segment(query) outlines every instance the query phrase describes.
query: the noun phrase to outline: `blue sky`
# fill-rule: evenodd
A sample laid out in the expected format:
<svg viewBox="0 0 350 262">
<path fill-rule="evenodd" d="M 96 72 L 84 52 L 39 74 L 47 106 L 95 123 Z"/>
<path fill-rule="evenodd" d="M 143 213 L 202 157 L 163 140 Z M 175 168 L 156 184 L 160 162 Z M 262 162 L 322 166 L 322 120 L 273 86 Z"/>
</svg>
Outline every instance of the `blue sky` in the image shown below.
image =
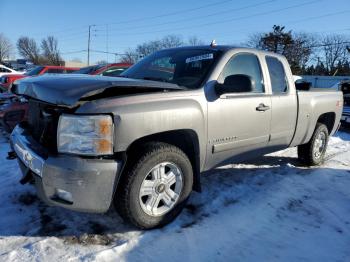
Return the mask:
<svg viewBox="0 0 350 262">
<path fill-rule="evenodd" d="M 174 34 L 182 36 L 185 40 L 192 36 L 196 36 L 209 44 L 212 39 L 216 39 L 218 44 L 239 44 L 245 41 L 252 33 L 269 31 L 274 24 L 285 25 L 287 29 L 299 32 L 309 32 L 322 34 L 335 33 L 350 35 L 350 0 L 297 0 L 293 1 L 277 0 L 211 0 L 203 1 L 187 0 L 165 1 L 156 0 L 150 1 L 137 1 L 133 0 L 123 1 L 104 0 L 94 1 L 81 0 L 61 1 L 28 0 L 26 1 L 0 0 L 0 8 L 1 32 L 11 40 L 14 45 L 20 36 L 29 36 L 39 41 L 50 34 L 58 39 L 61 52 L 65 59 L 78 58 L 86 62 L 86 52 L 73 52 L 87 49 L 87 39 L 88 25 L 97 25 L 92 28 L 91 49 L 121 53 L 128 49 L 146 41 L 158 39 L 168 34 Z M 90 58 L 92 62 L 104 60 L 114 61 L 114 56 L 96 53 L 92 53 Z"/>
</svg>

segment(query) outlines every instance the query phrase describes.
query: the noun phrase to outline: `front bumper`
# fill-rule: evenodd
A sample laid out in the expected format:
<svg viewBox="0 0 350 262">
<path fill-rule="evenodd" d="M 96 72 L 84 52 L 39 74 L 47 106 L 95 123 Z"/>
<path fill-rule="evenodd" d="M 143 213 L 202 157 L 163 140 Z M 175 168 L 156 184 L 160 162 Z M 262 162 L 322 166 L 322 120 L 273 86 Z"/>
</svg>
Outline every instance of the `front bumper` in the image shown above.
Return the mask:
<svg viewBox="0 0 350 262">
<path fill-rule="evenodd" d="M 10 140 L 12 148 L 16 153 L 23 174 L 28 176 L 28 172 L 33 174 L 38 194 L 40 198 L 49 204 L 66 208 L 78 211 L 99 213 L 106 212 L 109 208 L 111 204 L 116 186 L 122 166 L 122 161 L 90 158 L 83 158 L 78 156 L 64 155 L 51 155 L 42 148 L 40 144 L 33 140 L 26 130 L 17 125 L 11 134 Z M 61 197 L 65 194 L 70 199 L 67 202 L 67 197 Z"/>
</svg>

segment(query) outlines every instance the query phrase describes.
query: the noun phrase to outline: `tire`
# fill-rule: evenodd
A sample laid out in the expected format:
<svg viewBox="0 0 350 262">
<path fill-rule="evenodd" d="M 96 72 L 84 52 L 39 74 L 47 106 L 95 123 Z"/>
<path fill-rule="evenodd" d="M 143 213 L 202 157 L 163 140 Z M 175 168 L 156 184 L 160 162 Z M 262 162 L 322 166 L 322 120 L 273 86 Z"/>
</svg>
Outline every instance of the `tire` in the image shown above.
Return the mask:
<svg viewBox="0 0 350 262">
<path fill-rule="evenodd" d="M 328 143 L 329 137 L 328 131 L 327 127 L 323 124 L 319 123 L 317 123 L 313 134 L 310 140 L 307 144 L 299 145 L 298 148 L 298 158 L 305 164 L 309 166 L 318 165 L 322 164 L 323 163 Z M 320 135 L 322 138 L 322 146 L 319 141 Z M 319 150 L 316 149 L 318 148 Z"/>
<path fill-rule="evenodd" d="M 127 167 L 121 179 L 114 202 L 117 210 L 123 219 L 142 229 L 151 229 L 161 227 L 171 222 L 177 217 L 184 207 L 192 190 L 193 180 L 193 173 L 191 163 L 185 153 L 178 148 L 172 145 L 164 143 L 148 143 L 139 155 L 134 163 Z M 174 179 L 175 176 L 175 183 L 171 184 Z M 171 180 L 170 182 L 161 182 Z M 168 203 L 166 205 L 165 199 Z"/>
</svg>

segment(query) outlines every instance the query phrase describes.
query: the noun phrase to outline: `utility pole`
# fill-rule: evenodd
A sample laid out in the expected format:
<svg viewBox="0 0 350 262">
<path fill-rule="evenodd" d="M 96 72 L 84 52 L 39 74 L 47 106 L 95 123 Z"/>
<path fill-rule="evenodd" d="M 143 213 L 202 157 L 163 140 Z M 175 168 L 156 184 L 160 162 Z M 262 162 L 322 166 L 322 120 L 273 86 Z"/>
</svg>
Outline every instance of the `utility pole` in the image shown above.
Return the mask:
<svg viewBox="0 0 350 262">
<path fill-rule="evenodd" d="M 106 50 L 107 64 L 109 61 L 109 31 L 108 24 L 106 24 Z"/>
<path fill-rule="evenodd" d="M 88 34 L 88 41 L 87 56 L 87 64 L 89 67 L 90 57 L 90 49 L 91 33 L 91 27 L 96 26 L 94 25 L 89 25 Z"/>
</svg>

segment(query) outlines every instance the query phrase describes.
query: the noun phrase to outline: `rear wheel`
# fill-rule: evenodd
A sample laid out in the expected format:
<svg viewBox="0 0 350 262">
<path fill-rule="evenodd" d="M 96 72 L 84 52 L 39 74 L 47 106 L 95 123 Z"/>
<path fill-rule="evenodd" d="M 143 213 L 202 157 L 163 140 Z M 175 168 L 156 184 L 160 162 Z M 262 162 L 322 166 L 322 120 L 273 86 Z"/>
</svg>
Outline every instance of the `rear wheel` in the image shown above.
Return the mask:
<svg viewBox="0 0 350 262">
<path fill-rule="evenodd" d="M 313 165 L 317 165 L 321 164 L 324 160 L 324 158 L 327 147 L 329 136 L 327 127 L 323 124 L 319 123 L 317 123 L 315 130 L 309 142 L 306 144 L 298 146 L 298 158 L 304 163 L 311 166 Z"/>
<path fill-rule="evenodd" d="M 145 229 L 149 229 L 163 226 L 171 222 L 182 210 L 189 196 L 192 189 L 193 179 L 192 166 L 187 156 L 178 147 L 163 143 L 151 143 L 145 147 L 145 149 L 137 159 L 135 163 L 128 168 L 125 172 L 120 183 L 116 197 L 114 201 L 118 212 L 125 219 L 140 228 Z"/>
</svg>

